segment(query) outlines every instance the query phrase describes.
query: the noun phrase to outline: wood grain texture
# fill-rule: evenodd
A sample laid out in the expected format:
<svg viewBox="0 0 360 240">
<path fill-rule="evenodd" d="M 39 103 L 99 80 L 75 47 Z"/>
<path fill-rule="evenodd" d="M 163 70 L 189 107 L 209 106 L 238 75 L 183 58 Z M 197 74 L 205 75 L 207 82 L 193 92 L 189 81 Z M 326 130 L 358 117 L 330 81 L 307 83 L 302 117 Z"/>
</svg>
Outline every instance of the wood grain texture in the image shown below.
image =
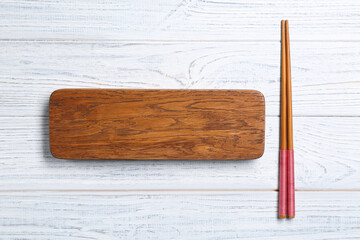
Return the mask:
<svg viewBox="0 0 360 240">
<path fill-rule="evenodd" d="M 216 159 L 220 160 L 229 159 L 251 159 L 258 158 L 264 153 L 265 123 L 265 101 L 263 96 L 260 92 L 252 90 L 139 90 L 91 89 L 64 89 L 55 91 L 51 94 L 49 106 L 49 124 L 50 148 L 53 156 L 64 159 Z"/>
<path fill-rule="evenodd" d="M 338 239 L 357 239 L 360 232 L 360 193 L 312 192 L 297 192 L 297 217 L 290 221 L 276 219 L 277 199 L 277 192 L 223 192 L 185 192 L 169 193 L 150 192 L 134 193 L 128 192 L 50 193 L 1 193 L 0 202 L 2 209 L 0 213 L 0 237 L 6 239 L 123 239 L 210 239 L 214 240 L 233 239 L 259 239 L 282 240 L 294 239 L 298 240 L 309 239 L 321 240 Z"/>
<path fill-rule="evenodd" d="M 49 96 L 54 90 L 62 88 L 134 88 L 151 89 L 155 88 L 186 89 L 255 89 L 261 91 L 266 97 L 266 116 L 279 116 L 280 102 L 280 44 L 259 42 L 228 43 L 164 43 L 124 42 L 120 43 L 26 42 L 1 42 L 0 49 L 7 57 L 0 57 L 0 116 L 48 116 L 47 104 Z M 343 43 L 324 43 L 292 42 L 293 112 L 294 116 L 360 116 L 360 84 L 359 80 L 360 56 L 359 44 L 351 42 Z"/>
<path fill-rule="evenodd" d="M 360 17 L 359 13 L 360 5 L 357 0 L 341 0 L 315 1 L 308 0 L 296 1 L 274 0 L 270 2 L 263 0 L 258 1 L 246 0 L 216 0 L 212 1 L 198 0 L 154 0 L 150 2 L 146 0 L 124 0 L 120 1 L 114 0 L 82 0 L 74 2 L 70 0 L 65 0 L 56 2 L 50 1 L 7 0 L 1 2 L 1 12 L 0 39 L 28 39 L 32 40 L 51 39 L 68 39 L 83 40 L 94 39 L 98 40 L 119 39 L 127 40 L 131 39 L 166 40 L 227 40 L 231 41 L 238 40 L 280 40 L 280 28 L 279 23 L 285 12 L 292 25 L 292 40 L 360 40 Z"/>
<path fill-rule="evenodd" d="M 0 122 L 1 129 L 0 134 L 0 190 L 47 190 L 51 189 L 62 190 L 167 190 L 197 189 L 214 190 L 230 189 L 245 190 L 274 190 L 278 188 L 279 117 L 267 117 L 266 122 L 265 153 L 260 159 L 247 161 L 168 161 L 164 160 L 154 161 L 120 161 L 62 160 L 53 158 L 50 153 L 48 138 L 48 118 L 25 117 L 27 118 L 1 117 Z M 356 117 L 296 117 L 294 120 L 295 174 L 296 179 L 295 184 L 297 190 L 360 190 L 360 162 L 358 157 L 360 153 L 360 120 Z"/>
</svg>

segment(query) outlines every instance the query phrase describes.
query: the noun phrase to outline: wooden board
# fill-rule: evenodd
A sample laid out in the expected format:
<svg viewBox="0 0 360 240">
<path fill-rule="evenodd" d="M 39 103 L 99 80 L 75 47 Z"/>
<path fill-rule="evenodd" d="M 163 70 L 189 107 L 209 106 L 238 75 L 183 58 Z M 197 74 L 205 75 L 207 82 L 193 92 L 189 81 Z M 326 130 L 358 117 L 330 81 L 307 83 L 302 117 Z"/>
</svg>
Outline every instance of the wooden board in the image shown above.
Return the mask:
<svg viewBox="0 0 360 240">
<path fill-rule="evenodd" d="M 138 90 L 65 89 L 54 91 L 50 98 L 49 119 L 50 150 L 54 157 L 68 159 L 252 159 L 260 157 L 264 153 L 265 105 L 264 97 L 260 92 L 252 90 Z"/>
</svg>

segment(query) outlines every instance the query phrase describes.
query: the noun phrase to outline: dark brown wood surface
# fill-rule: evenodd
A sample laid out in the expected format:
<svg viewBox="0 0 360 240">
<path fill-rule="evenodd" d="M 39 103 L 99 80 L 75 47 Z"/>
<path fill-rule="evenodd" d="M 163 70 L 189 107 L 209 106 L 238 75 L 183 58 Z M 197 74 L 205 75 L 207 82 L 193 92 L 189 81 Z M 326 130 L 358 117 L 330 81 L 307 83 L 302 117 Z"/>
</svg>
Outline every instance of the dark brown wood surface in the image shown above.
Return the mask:
<svg viewBox="0 0 360 240">
<path fill-rule="evenodd" d="M 264 96 L 259 92 L 251 90 L 135 90 L 95 89 L 63 89 L 53 92 L 50 98 L 49 119 L 50 148 L 54 157 L 66 159 L 252 159 L 260 157 L 264 150 L 265 108 Z"/>
</svg>

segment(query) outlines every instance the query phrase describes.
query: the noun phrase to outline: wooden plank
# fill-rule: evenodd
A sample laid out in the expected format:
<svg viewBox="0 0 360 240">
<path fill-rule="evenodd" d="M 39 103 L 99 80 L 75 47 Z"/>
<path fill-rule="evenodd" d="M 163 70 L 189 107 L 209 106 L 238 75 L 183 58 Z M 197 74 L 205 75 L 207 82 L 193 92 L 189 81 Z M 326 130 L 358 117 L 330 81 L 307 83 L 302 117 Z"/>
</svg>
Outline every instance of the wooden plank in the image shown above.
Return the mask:
<svg viewBox="0 0 360 240">
<path fill-rule="evenodd" d="M 105 2 L 101 0 L 83 0 L 74 2 L 69 0 L 55 2 L 43 1 L 7 0 L 0 3 L 1 13 L 0 39 L 74 39 L 78 40 L 89 39 L 105 40 L 112 39 L 184 40 L 280 40 L 280 21 L 286 12 L 286 18 L 290 20 L 292 40 L 360 40 L 360 3 L 355 0 L 344 1 L 340 0 L 316 1 L 306 0 L 300 1 L 292 0 L 288 1 L 276 0 L 269 2 L 265 0 L 258 1 L 244 0 L 187 1 L 175 0 L 154 0 L 150 3 L 145 0 L 124 0 L 120 2 L 115 0 L 109 0 Z"/>
<path fill-rule="evenodd" d="M 117 43 L 84 43 L 60 42 L 56 43 L 42 42 L 1 42 L 0 49 L 8 57 L 0 59 L 0 116 L 48 116 L 48 100 L 52 91 L 62 88 L 132 88 L 203 89 L 257 89 L 265 95 L 267 116 L 279 116 L 280 84 L 280 43 L 256 43 L 252 42 L 236 43 L 131 43 L 127 42 Z M 350 42 L 345 44 L 336 42 L 318 43 L 292 42 L 291 50 L 292 57 L 293 105 L 294 116 L 360 116 L 360 72 L 360 51 L 359 44 Z"/>
<path fill-rule="evenodd" d="M 1 117 L 0 122 L 0 190 L 45 190 L 49 189 L 66 190 L 108 190 L 179 189 L 222 189 L 255 190 L 267 189 L 274 190 L 278 188 L 279 117 L 267 117 L 266 122 L 265 152 L 261 159 L 245 161 L 140 161 L 114 161 L 62 160 L 51 157 L 48 139 L 48 118 L 16 117 Z M 296 179 L 295 186 L 297 190 L 360 190 L 360 162 L 358 156 L 360 156 L 360 122 L 358 117 L 294 117 L 295 175 Z"/>
<path fill-rule="evenodd" d="M 137 193 L 125 192 L 41 193 L 1 193 L 0 202 L 2 209 L 0 213 L 0 237 L 7 239 L 143 239 L 240 239 L 314 239 L 318 240 L 333 239 L 357 239 L 360 232 L 360 192 L 296 192 L 297 202 L 297 217 L 292 220 L 283 220 L 277 219 L 277 192 L 193 192 L 173 193 L 149 192 Z"/>
<path fill-rule="evenodd" d="M 149 90 L 129 89 L 125 90 L 107 89 L 62 89 L 53 92 L 50 97 L 49 110 L 49 139 L 51 152 L 54 157 L 65 159 L 169 159 L 214 160 L 253 159 L 261 157 L 264 153 L 265 121 L 265 106 L 264 97 L 260 92 L 252 90 Z"/>
</svg>

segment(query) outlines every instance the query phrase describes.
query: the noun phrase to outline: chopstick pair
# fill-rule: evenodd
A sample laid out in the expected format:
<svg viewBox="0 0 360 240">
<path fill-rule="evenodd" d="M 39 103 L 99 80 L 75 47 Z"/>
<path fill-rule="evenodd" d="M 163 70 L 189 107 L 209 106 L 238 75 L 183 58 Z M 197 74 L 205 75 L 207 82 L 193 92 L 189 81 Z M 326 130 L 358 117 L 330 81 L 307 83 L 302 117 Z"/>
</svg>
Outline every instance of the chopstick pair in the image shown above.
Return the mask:
<svg viewBox="0 0 360 240">
<path fill-rule="evenodd" d="M 281 20 L 281 66 L 282 64 L 281 73 L 281 137 L 280 160 L 279 192 L 279 218 L 295 218 L 295 200 L 294 177 L 294 161 L 293 138 L 292 106 L 291 72 L 290 55 L 289 25 L 288 20 Z"/>
</svg>

